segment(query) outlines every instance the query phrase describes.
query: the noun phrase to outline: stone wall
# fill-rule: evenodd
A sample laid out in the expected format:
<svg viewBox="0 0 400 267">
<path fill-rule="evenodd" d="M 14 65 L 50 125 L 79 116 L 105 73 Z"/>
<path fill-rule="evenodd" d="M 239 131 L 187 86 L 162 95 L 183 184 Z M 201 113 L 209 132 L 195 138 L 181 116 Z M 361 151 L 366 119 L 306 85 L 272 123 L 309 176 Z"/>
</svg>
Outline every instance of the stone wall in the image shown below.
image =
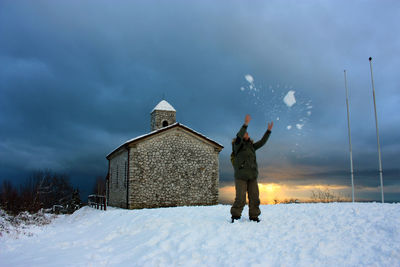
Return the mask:
<svg viewBox="0 0 400 267">
<path fill-rule="evenodd" d="M 176 112 L 174 111 L 154 110 L 151 114 L 151 131 L 157 130 L 158 129 L 163 128 L 163 122 L 166 121 L 168 122 L 168 125 L 170 125 L 176 122 Z"/>
<path fill-rule="evenodd" d="M 184 130 L 181 128 L 177 127 L 151 137 L 136 144 L 131 144 L 130 152 L 129 185 L 129 208 L 145 208 L 179 206 L 194 205 L 213 205 L 218 203 L 219 161 L 218 157 L 219 153 L 215 147 L 207 143 L 195 135 Z"/>
<path fill-rule="evenodd" d="M 127 208 L 127 190 L 128 158 L 128 150 L 122 150 L 121 152 L 117 153 L 114 157 L 110 159 L 109 178 L 109 190 L 108 205 L 123 208 Z"/>
</svg>

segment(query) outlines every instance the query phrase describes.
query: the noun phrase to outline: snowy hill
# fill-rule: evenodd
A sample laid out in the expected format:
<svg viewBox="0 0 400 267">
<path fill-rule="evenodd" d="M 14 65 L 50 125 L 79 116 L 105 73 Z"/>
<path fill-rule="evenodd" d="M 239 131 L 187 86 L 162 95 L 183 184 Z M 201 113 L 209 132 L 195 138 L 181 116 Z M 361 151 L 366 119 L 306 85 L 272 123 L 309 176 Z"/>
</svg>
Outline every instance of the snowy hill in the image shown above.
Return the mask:
<svg viewBox="0 0 400 267">
<path fill-rule="evenodd" d="M 247 217 L 248 208 L 245 208 L 242 219 L 232 225 L 229 221 L 229 206 L 223 205 L 204 207 L 187 207 L 135 210 L 127 210 L 111 208 L 105 212 L 86 207 L 70 215 L 60 216 L 49 225 L 29 228 L 33 236 L 21 235 L 17 238 L 7 235 L 0 237 L 0 266 L 400 266 L 400 204 L 356 203 L 335 203 L 331 204 L 301 204 L 261 206 L 261 223 L 250 222 Z"/>
</svg>

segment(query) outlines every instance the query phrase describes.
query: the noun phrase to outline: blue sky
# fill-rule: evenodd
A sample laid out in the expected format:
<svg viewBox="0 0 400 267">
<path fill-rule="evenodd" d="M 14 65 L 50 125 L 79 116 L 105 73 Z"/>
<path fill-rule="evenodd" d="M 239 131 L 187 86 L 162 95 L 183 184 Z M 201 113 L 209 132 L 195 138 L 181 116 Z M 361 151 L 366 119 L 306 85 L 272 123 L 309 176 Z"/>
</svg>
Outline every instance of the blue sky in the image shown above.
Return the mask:
<svg viewBox="0 0 400 267">
<path fill-rule="evenodd" d="M 114 1 L 1 1 L 0 7 L 0 180 L 11 179 L 17 183 L 24 180 L 32 170 L 47 168 L 69 174 L 73 182 L 87 192 L 97 176 L 105 176 L 107 171 L 106 155 L 124 141 L 150 131 L 150 111 L 164 97 L 177 111 L 177 120 L 226 146 L 220 156 L 220 187 L 232 185 L 233 173 L 229 158 L 231 150 L 230 144 L 248 112 L 253 118 L 248 131 L 253 139 L 261 138 L 270 120 L 275 124 L 269 143 L 257 155 L 260 168 L 260 182 L 296 186 L 319 185 L 346 187 L 350 186 L 348 141 L 343 70 L 347 69 L 355 172 L 356 195 L 357 199 L 380 200 L 377 150 L 369 60 L 373 56 L 373 63 L 385 185 L 385 199 L 400 201 L 399 132 L 400 79 L 399 75 L 400 29 L 397 25 L 400 4 L 395 1 Z M 296 103 L 290 108 L 282 100 L 290 90 L 295 91 Z M 249 74 L 254 78 L 253 91 L 244 76 Z"/>
</svg>

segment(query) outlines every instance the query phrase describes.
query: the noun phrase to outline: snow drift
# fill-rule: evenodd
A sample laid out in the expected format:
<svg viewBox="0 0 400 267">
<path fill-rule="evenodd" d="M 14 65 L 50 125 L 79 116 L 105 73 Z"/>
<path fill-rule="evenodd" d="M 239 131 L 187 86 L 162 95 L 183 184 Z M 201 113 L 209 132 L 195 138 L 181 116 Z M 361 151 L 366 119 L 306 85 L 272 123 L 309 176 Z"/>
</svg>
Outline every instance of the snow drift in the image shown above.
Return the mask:
<svg viewBox="0 0 400 267">
<path fill-rule="evenodd" d="M 60 216 L 49 225 L 30 228 L 32 236 L 20 235 L 17 239 L 7 234 L 0 238 L 0 266 L 283 266 L 400 266 L 400 204 L 356 203 L 333 203 L 331 204 L 316 204 L 262 205 L 261 223 L 250 222 L 247 217 L 247 207 L 244 211 L 242 219 L 232 225 L 230 221 L 229 206 L 223 205 L 204 207 L 187 207 L 135 210 L 127 210 L 111 208 L 107 212 L 85 207 L 72 214 Z"/>
</svg>

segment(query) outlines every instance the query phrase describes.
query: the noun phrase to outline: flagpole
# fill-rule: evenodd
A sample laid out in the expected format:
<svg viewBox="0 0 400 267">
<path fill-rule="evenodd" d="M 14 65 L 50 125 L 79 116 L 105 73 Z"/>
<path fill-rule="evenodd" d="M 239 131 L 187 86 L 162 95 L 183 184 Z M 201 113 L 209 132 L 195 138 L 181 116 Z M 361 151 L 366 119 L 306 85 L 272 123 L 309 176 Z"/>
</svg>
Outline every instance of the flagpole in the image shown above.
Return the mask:
<svg viewBox="0 0 400 267">
<path fill-rule="evenodd" d="M 344 70 L 344 76 L 346 93 L 346 97 L 347 113 L 348 128 L 349 144 L 350 157 L 351 175 L 352 194 L 352 201 L 354 204 L 355 199 L 354 188 L 354 173 L 353 166 L 352 149 L 351 134 L 349 110 L 348 91 L 347 85 L 346 70 Z"/>
<path fill-rule="evenodd" d="M 372 62 L 372 57 L 369 57 L 370 66 L 371 74 L 371 78 L 373 93 L 373 97 L 375 116 L 376 127 L 377 141 L 378 150 L 379 166 L 380 181 L 381 187 L 381 198 L 383 204 L 384 202 L 383 183 L 382 165 L 381 158 L 380 142 L 379 137 L 378 121 L 376 107 L 375 93 L 375 89 L 373 77 Z"/>
</svg>

